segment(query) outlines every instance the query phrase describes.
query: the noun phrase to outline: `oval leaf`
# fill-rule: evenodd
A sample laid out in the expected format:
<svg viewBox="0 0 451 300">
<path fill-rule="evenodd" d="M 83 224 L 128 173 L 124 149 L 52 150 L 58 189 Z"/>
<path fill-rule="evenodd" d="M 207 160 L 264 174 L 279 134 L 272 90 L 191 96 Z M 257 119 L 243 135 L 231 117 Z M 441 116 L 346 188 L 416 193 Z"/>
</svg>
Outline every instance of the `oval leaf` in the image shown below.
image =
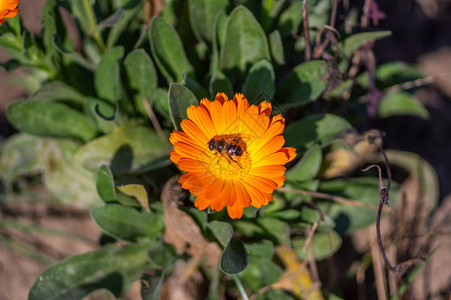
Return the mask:
<svg viewBox="0 0 451 300">
<path fill-rule="evenodd" d="M 209 86 L 210 94 L 212 99 L 214 99 L 217 93 L 224 92 L 229 98 L 233 97 L 233 89 L 232 84 L 230 81 L 223 73 L 219 72 L 215 72 L 211 78 Z"/>
<path fill-rule="evenodd" d="M 148 198 L 147 192 L 143 185 L 137 184 L 127 184 L 129 185 L 125 185 L 119 186 L 117 187 L 119 191 L 129 196 L 131 196 L 137 199 L 137 200 L 141 205 L 141 206 L 145 211 L 149 211 L 149 207 Z"/>
<path fill-rule="evenodd" d="M 391 35 L 391 31 L 377 31 L 375 32 L 366 32 L 354 34 L 348 37 L 343 41 L 341 46 L 340 48 L 343 53 L 347 56 L 351 56 L 353 52 L 369 42 L 386 37 Z"/>
<path fill-rule="evenodd" d="M 191 105 L 198 105 L 199 103 L 198 99 L 195 96 L 192 91 L 187 88 L 183 85 L 178 83 L 174 83 L 170 85 L 169 92 L 169 103 L 171 115 L 174 126 L 175 129 L 180 130 L 180 124 L 181 120 L 187 118 L 187 108 Z"/>
<path fill-rule="evenodd" d="M 326 193 L 337 195 L 350 199 L 357 200 L 364 203 L 378 205 L 379 203 L 378 193 L 379 189 L 379 183 L 378 178 L 372 177 L 364 177 L 360 178 L 354 178 L 343 180 L 322 181 L 319 190 Z M 345 205 L 337 203 L 332 203 L 329 208 L 328 214 L 336 223 L 334 230 L 341 234 L 349 234 L 358 229 L 368 226 L 376 221 L 377 211 L 369 208 L 360 207 Z M 390 207 L 394 204 L 398 197 L 399 187 L 395 182 L 392 182 L 390 193 Z"/>
<path fill-rule="evenodd" d="M 144 237 L 151 239 L 162 233 L 164 225 L 162 215 L 149 212 L 140 212 L 135 209 L 117 204 L 109 204 L 103 206 L 97 207 L 91 210 L 91 214 L 96 223 L 108 234 L 125 241 L 135 242 Z"/>
<path fill-rule="evenodd" d="M 385 118 L 398 115 L 411 115 L 419 117 L 425 119 L 429 119 L 429 113 L 422 103 L 417 100 L 414 96 L 406 92 L 398 91 L 399 92 L 390 93 L 386 95 L 380 100 L 379 105 L 377 111 L 377 115 L 382 118 Z"/>
<path fill-rule="evenodd" d="M 168 147 L 158 136 L 155 132 L 146 127 L 129 124 L 118 128 L 108 134 L 94 140 L 80 147 L 75 154 L 74 158 L 76 162 L 90 170 L 95 171 L 103 165 L 109 165 L 114 174 L 121 174 L 121 173 L 156 169 L 164 166 L 169 163 L 166 158 L 169 151 Z"/>
<path fill-rule="evenodd" d="M 220 65 L 222 70 L 228 77 L 233 79 L 237 78 L 243 78 L 246 71 L 252 64 L 262 59 L 270 60 L 268 41 L 264 32 L 260 25 L 252 13 L 248 9 L 243 6 L 237 6 L 231 13 L 228 19 L 225 32 L 224 43 L 221 49 L 220 58 Z"/>
<path fill-rule="evenodd" d="M 319 261 L 327 258 L 331 256 L 338 251 L 342 243 L 342 239 L 335 231 L 331 230 L 326 232 L 315 233 L 313 237 L 311 242 L 313 245 L 313 252 L 315 260 Z M 292 243 L 295 250 L 298 256 L 303 260 L 307 260 L 309 256 L 309 247 L 307 247 L 306 251 L 302 251 L 305 244 L 306 240 L 305 238 L 299 238 L 297 239 L 293 239 Z"/>
<path fill-rule="evenodd" d="M 39 172 L 41 168 L 38 162 L 38 149 L 42 147 L 42 140 L 38 137 L 31 135 L 21 132 L 23 133 L 18 133 L 10 137 L 2 143 L 2 146 L 0 158 L 0 178 L 5 182 L 7 187 L 10 187 L 17 178 L 21 176 Z"/>
<path fill-rule="evenodd" d="M 277 64 L 281 65 L 285 64 L 285 57 L 284 48 L 282 40 L 282 38 L 279 31 L 275 29 L 269 36 L 269 41 L 271 53 L 271 55 L 274 60 Z"/>
<path fill-rule="evenodd" d="M 277 90 L 275 98 L 277 99 L 279 103 L 283 103 L 287 107 L 300 106 L 305 105 L 314 101 L 317 100 L 324 91 L 327 85 L 325 77 L 328 68 L 325 61 L 317 60 L 311 60 L 295 67 L 291 73 L 284 78 Z"/>
<path fill-rule="evenodd" d="M 77 103 L 82 103 L 85 97 L 79 91 L 68 85 L 60 81 L 52 81 L 47 83 L 38 90 L 28 98 L 28 101 L 45 101 L 64 100 L 68 100 Z"/>
<path fill-rule="evenodd" d="M 140 96 L 150 100 L 154 92 L 157 87 L 157 76 L 155 68 L 153 63 L 151 59 L 147 53 L 142 49 L 136 49 L 128 54 L 124 61 L 124 65 L 130 87 L 133 91 L 138 92 Z"/>
<path fill-rule="evenodd" d="M 217 221 L 213 221 L 207 224 L 208 228 L 212 231 L 216 238 L 221 244 L 224 248 L 229 243 L 232 237 L 233 233 L 233 229 L 231 224 L 226 222 Z"/>
<path fill-rule="evenodd" d="M 292 168 L 286 173 L 286 178 L 290 180 L 300 181 L 306 181 L 315 178 L 320 168 L 322 161 L 322 151 L 320 146 L 314 145 L 307 151 L 299 162 Z"/>
<path fill-rule="evenodd" d="M 181 82 L 183 79 L 185 74 L 189 76 L 193 76 L 194 71 L 186 56 L 181 39 L 174 28 L 162 17 L 154 17 L 151 23 L 149 33 L 149 37 L 151 45 L 152 55 L 160 71 L 166 79 L 168 83 L 177 82 Z"/>
<path fill-rule="evenodd" d="M 94 84 L 97 94 L 99 97 L 114 103 L 119 101 L 122 97 L 124 93 L 122 84 L 121 80 L 119 62 L 122 58 L 124 54 L 124 49 L 120 46 L 109 49 L 104 55 L 103 55 L 95 71 L 94 76 Z"/>
<path fill-rule="evenodd" d="M 110 202 L 117 201 L 117 197 L 115 185 L 113 175 L 110 168 L 109 167 L 104 165 L 100 167 L 96 175 L 96 185 L 97 191 L 102 200 L 106 202 Z"/>
<path fill-rule="evenodd" d="M 272 99 L 274 95 L 275 87 L 275 75 L 274 70 L 270 62 L 266 60 L 261 60 L 253 65 L 250 69 L 242 89 L 243 93 L 250 103 L 254 103 L 256 104 L 266 100 Z"/>
<path fill-rule="evenodd" d="M 44 299 L 53 300 L 63 299 L 70 300 L 76 300 L 81 299 L 93 291 L 104 288 L 108 289 L 117 297 L 124 293 L 130 286 L 132 282 L 138 279 L 141 273 L 147 266 L 149 262 L 146 253 L 147 245 L 136 245 L 129 245 L 119 248 L 114 245 L 108 246 L 100 250 L 71 257 L 50 267 L 41 274 L 35 282 L 30 291 L 28 300 L 40 300 Z"/>
<path fill-rule="evenodd" d="M 190 12 L 190 16 L 191 26 L 196 34 L 201 38 L 210 43 L 212 42 L 213 36 L 214 21 L 218 13 L 224 12 L 229 4 L 228 0 L 189 0 Z"/>
<path fill-rule="evenodd" d="M 329 114 L 321 114 L 319 115 L 312 115 L 301 120 L 293 123 L 288 126 L 285 133 L 286 141 L 287 145 L 299 148 L 300 147 L 310 147 L 314 142 L 324 143 L 332 139 L 336 135 L 346 129 L 351 128 L 351 125 L 344 119 L 335 115 Z"/>
<path fill-rule="evenodd" d="M 232 238 L 224 250 L 221 256 L 220 263 L 220 268 L 224 273 L 229 274 L 235 274 L 239 273 L 244 270 L 247 266 L 249 261 L 249 255 L 243 243 L 238 239 Z"/>
<path fill-rule="evenodd" d="M 28 102 L 16 101 L 9 105 L 7 111 L 10 122 L 18 129 L 33 134 L 42 136 L 65 137 L 77 138 L 85 142 L 89 141 L 96 136 L 98 132 L 94 125 L 80 112 L 64 104 L 55 102 L 38 102 L 34 101 Z"/>
</svg>

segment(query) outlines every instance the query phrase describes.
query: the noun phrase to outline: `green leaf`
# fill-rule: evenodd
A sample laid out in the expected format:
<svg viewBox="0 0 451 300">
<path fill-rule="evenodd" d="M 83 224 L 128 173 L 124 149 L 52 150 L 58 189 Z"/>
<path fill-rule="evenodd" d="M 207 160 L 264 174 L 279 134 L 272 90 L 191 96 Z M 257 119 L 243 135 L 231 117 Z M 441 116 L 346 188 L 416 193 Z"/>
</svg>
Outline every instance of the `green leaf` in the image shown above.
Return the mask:
<svg viewBox="0 0 451 300">
<path fill-rule="evenodd" d="M 143 185 L 139 184 L 128 184 L 126 185 L 122 185 L 117 187 L 118 190 L 126 195 L 134 197 L 139 202 L 141 206 L 145 211 L 149 211 L 149 207 L 148 198 L 147 192 Z"/>
<path fill-rule="evenodd" d="M 87 253 L 71 257 L 50 267 L 41 274 L 35 282 L 30 291 L 28 299 L 33 300 L 39 300 L 43 299 L 52 300 L 62 299 L 71 300 L 75 300 L 80 299 L 92 292 L 98 289 L 105 288 L 111 291 L 114 295 L 118 297 L 131 287 L 132 282 L 139 278 L 140 274 L 148 266 L 148 259 L 146 253 L 147 245 L 129 245 L 119 248 L 114 245 L 108 246 L 97 251 Z"/>
<path fill-rule="evenodd" d="M 377 66 L 376 73 L 377 87 L 380 89 L 384 89 L 398 84 L 402 84 L 406 82 L 411 81 L 417 80 L 425 77 L 424 73 L 420 69 L 418 65 L 410 64 L 400 61 L 396 61 L 387 63 Z"/>
<path fill-rule="evenodd" d="M 299 28 L 302 23 L 303 19 L 302 14 L 302 1 L 297 1 L 292 3 L 289 7 L 282 12 L 279 18 L 277 26 L 278 29 L 282 35 L 290 35 L 294 32 L 297 33 Z"/>
<path fill-rule="evenodd" d="M 128 1 L 128 3 L 122 7 L 126 12 L 116 25 L 112 27 L 108 34 L 106 45 L 107 49 L 108 49 L 115 45 L 117 41 L 127 28 L 130 24 L 132 19 L 136 17 L 136 16 L 142 9 L 142 4 L 138 1 Z M 142 26 L 143 33 L 147 32 L 147 28 Z"/>
<path fill-rule="evenodd" d="M 83 106 L 85 113 L 89 116 L 92 121 L 97 127 L 98 129 L 104 133 L 108 133 L 115 129 L 118 125 L 115 121 L 117 113 L 116 109 L 117 107 L 110 103 L 102 100 L 90 97 L 87 97 L 84 102 L 84 106 Z"/>
<path fill-rule="evenodd" d="M 234 97 L 233 93 L 233 89 L 232 84 L 230 81 L 223 73 L 219 72 L 215 72 L 211 78 L 209 84 L 209 88 L 211 99 L 214 99 L 217 93 L 223 92 L 224 93 L 230 98 Z"/>
<path fill-rule="evenodd" d="M 278 266 L 272 262 L 274 251 L 274 247 L 272 242 L 268 240 L 261 240 L 263 241 L 251 244 L 246 244 L 246 247 L 249 252 L 250 261 L 247 267 L 239 276 L 243 281 L 243 285 L 256 292 L 262 288 L 278 281 L 284 271 Z M 278 297 L 273 299 L 279 299 Z"/>
<path fill-rule="evenodd" d="M 17 129 L 22 130 L 28 133 L 42 136 L 65 137 L 77 138 L 85 142 L 90 140 L 96 136 L 98 132 L 94 125 L 81 113 L 74 109 L 64 104 L 55 102 L 43 102 L 29 101 L 31 102 L 16 101 L 9 105 L 7 111 L 9 120 Z"/>
<path fill-rule="evenodd" d="M 173 261 L 177 254 L 176 250 L 173 245 L 164 243 L 165 242 L 159 241 L 156 243 L 152 244 L 149 248 L 147 252 L 147 254 L 150 260 L 151 260 L 152 266 L 156 266 L 160 268 L 164 268 L 170 265 Z"/>
<path fill-rule="evenodd" d="M 313 209 L 307 206 L 303 206 L 301 210 L 301 217 L 302 221 L 308 223 L 312 224 L 319 221 L 321 216 L 318 209 Z"/>
<path fill-rule="evenodd" d="M 110 235 L 119 239 L 132 242 L 135 242 L 144 237 L 152 239 L 162 233 L 164 226 L 162 215 L 151 212 L 140 212 L 133 208 L 124 206 L 119 204 L 108 204 L 91 209 L 91 215 L 100 228 Z"/>
<path fill-rule="evenodd" d="M 222 70 L 228 77 L 233 79 L 237 78 L 241 79 L 252 64 L 262 59 L 270 60 L 268 41 L 264 32 L 260 25 L 252 13 L 248 9 L 243 6 L 237 6 L 231 13 L 228 19 L 224 39 L 224 44 L 221 49 L 220 58 L 220 65 Z"/>
<path fill-rule="evenodd" d="M 57 51 L 61 53 L 64 56 L 75 63 L 88 70 L 93 72 L 96 71 L 96 67 L 93 62 L 92 62 L 88 60 L 79 53 L 74 51 L 67 50 L 59 38 L 58 35 L 54 35 L 53 38 L 53 44 Z"/>
<path fill-rule="evenodd" d="M 212 50 L 210 68 L 210 73 L 212 74 L 220 72 L 219 62 L 220 56 L 219 50 L 222 46 L 224 41 L 225 30 L 227 22 L 227 15 L 223 12 L 219 12 L 215 18 L 213 26 L 213 33 Z"/>
<path fill-rule="evenodd" d="M 136 49 L 128 54 L 124 61 L 124 65 L 130 87 L 131 89 L 139 94 L 141 98 L 151 99 L 154 92 L 157 87 L 157 76 L 155 68 L 153 63 L 151 59 L 147 53 L 142 49 Z"/>
<path fill-rule="evenodd" d="M 285 134 L 287 146 L 300 147 L 309 147 L 314 143 L 321 143 L 323 144 L 329 141 L 339 133 L 346 129 L 351 128 L 351 125 L 344 119 L 335 115 L 329 114 L 321 114 L 317 115 L 312 115 L 290 124 L 286 130 Z"/>
<path fill-rule="evenodd" d="M 47 190 L 53 194 L 61 203 L 74 205 L 75 204 L 80 207 L 89 208 L 103 203 L 96 190 L 95 179 L 95 174 L 86 170 L 74 161 L 74 154 L 79 148 L 79 144 L 70 140 L 63 140 L 45 139 L 38 153 L 39 164 L 43 169 L 43 179 Z"/>
<path fill-rule="evenodd" d="M 233 225 L 236 231 L 243 235 L 247 237 L 254 237 L 258 235 L 262 235 L 264 234 L 264 230 L 253 222 L 249 222 L 244 220 L 236 220 Z"/>
<path fill-rule="evenodd" d="M 342 239 L 335 231 L 331 230 L 327 232 L 319 232 L 315 233 L 312 239 L 314 258 L 318 261 L 323 260 L 331 256 L 338 251 L 342 244 Z M 306 238 L 296 238 L 292 240 L 293 247 L 296 251 L 297 255 L 303 260 L 307 260 L 309 256 L 309 247 L 307 247 L 306 251 L 302 251 L 306 241 Z"/>
<path fill-rule="evenodd" d="M 162 17 L 154 17 L 150 25 L 149 38 L 151 45 L 152 55 L 159 69 L 168 83 L 177 82 L 181 82 L 185 74 L 189 76 L 194 76 L 194 71 L 186 56 L 181 39 L 173 27 Z"/>
<path fill-rule="evenodd" d="M 188 76 L 185 76 L 185 77 L 182 83 L 190 90 L 192 91 L 196 98 L 197 99 L 209 98 L 208 97 L 209 95 L 202 85 L 195 80 Z"/>
<path fill-rule="evenodd" d="M 391 35 L 391 31 L 376 31 L 374 32 L 366 32 L 354 34 L 346 38 L 341 44 L 341 50 L 344 55 L 349 56 L 353 54 L 355 50 L 360 48 L 369 42 L 383 38 Z"/>
<path fill-rule="evenodd" d="M 99 168 L 99 169 L 96 175 L 96 188 L 99 195 L 103 201 L 107 202 L 112 202 L 117 201 L 116 187 L 114 181 L 113 174 L 111 170 L 108 166 L 104 165 Z"/>
<path fill-rule="evenodd" d="M 284 49 L 282 38 L 279 31 L 277 29 L 270 34 L 269 35 L 269 43 L 272 57 L 275 62 L 280 65 L 284 65 L 286 63 Z"/>
<path fill-rule="evenodd" d="M 245 269 L 248 264 L 249 260 L 249 255 L 244 245 L 240 239 L 232 238 L 224 250 L 221 256 L 220 261 L 220 268 L 224 273 L 229 274 L 236 274 L 241 272 Z"/>
<path fill-rule="evenodd" d="M 266 60 L 262 60 L 255 63 L 250 69 L 247 76 L 242 88 L 244 96 L 248 99 L 250 103 L 259 103 L 265 100 L 269 100 L 274 96 L 275 86 L 275 75 L 274 70 L 270 62 Z"/>
<path fill-rule="evenodd" d="M 124 94 L 120 73 L 120 67 L 119 63 L 122 58 L 124 54 L 124 50 L 122 46 L 117 46 L 109 50 L 104 54 L 95 71 L 94 76 L 94 85 L 98 96 L 113 103 L 117 102 L 122 98 Z"/>
<path fill-rule="evenodd" d="M 53 58 L 57 52 L 57 51 L 53 45 L 53 36 L 57 34 L 57 28 L 55 20 L 55 15 L 54 11 L 57 6 L 55 1 L 47 1 L 43 8 L 41 12 L 42 28 L 42 38 L 45 49 L 46 55 L 51 58 Z"/>
<path fill-rule="evenodd" d="M 355 178 L 326 181 L 321 182 L 319 190 L 326 193 L 341 196 L 350 199 L 369 204 L 378 205 L 380 201 L 378 196 L 379 186 L 378 178 L 372 177 L 363 177 L 361 178 Z M 336 203 L 330 203 L 327 214 L 335 221 L 336 225 L 335 230 L 340 234 L 350 234 L 356 230 L 368 226 L 376 221 L 377 211 L 373 209 L 353 206 Z M 399 187 L 395 182 L 392 182 L 390 193 L 390 207 L 394 204 L 398 197 Z"/>
<path fill-rule="evenodd" d="M 91 31 L 94 32 L 100 32 L 104 29 L 113 27 L 121 21 L 124 17 L 125 13 L 124 9 L 120 8 L 119 9 L 114 12 L 114 13 L 97 24 L 97 26 Z"/>
<path fill-rule="evenodd" d="M 146 283 L 141 285 L 141 289 L 140 294 L 142 300 L 161 300 L 161 288 L 167 273 L 167 269 L 162 270 L 164 271 L 158 270 L 153 270 L 151 274 L 143 274 L 143 277 L 141 279 L 141 283 Z"/>
<path fill-rule="evenodd" d="M 225 248 L 232 238 L 233 233 L 233 229 L 231 224 L 226 222 L 217 221 L 213 221 L 209 223 L 208 222 L 207 226 L 212 232 L 216 238 L 221 244 Z"/>
<path fill-rule="evenodd" d="M 83 103 L 85 96 L 77 90 L 70 86 L 60 81 L 52 81 L 47 83 L 29 97 L 27 101 L 42 101 L 67 100 L 76 103 Z"/>
<path fill-rule="evenodd" d="M 440 187 L 439 185 L 438 176 L 435 170 L 427 161 L 417 154 L 412 152 L 393 150 L 386 150 L 387 157 L 391 165 L 399 167 L 403 169 L 421 183 L 421 187 L 424 198 L 428 200 L 426 203 L 423 203 L 423 208 L 428 211 L 432 211 L 436 209 L 440 199 L 439 192 Z"/>
<path fill-rule="evenodd" d="M 397 91 L 386 95 L 380 100 L 379 105 L 377 111 L 377 115 L 382 118 L 400 115 L 411 115 L 419 117 L 425 119 L 429 119 L 429 113 L 422 103 L 417 100 L 414 96 L 406 92 L 401 91 Z"/>
<path fill-rule="evenodd" d="M 285 107 L 301 106 L 312 102 L 318 99 L 325 90 L 327 83 L 325 77 L 328 68 L 326 62 L 321 60 L 310 60 L 312 61 L 305 62 L 295 67 L 292 72 L 285 77 L 277 89 L 275 97 L 279 103 L 283 103 Z"/>
<path fill-rule="evenodd" d="M 281 244 L 289 244 L 290 239 L 289 234 L 289 232 L 290 228 L 288 224 L 275 218 L 269 217 L 262 217 L 257 220 L 258 224 L 262 226 L 267 232 Z"/>
<path fill-rule="evenodd" d="M 211 43 L 213 39 L 213 34 L 214 22 L 216 17 L 219 12 L 225 12 L 229 4 L 228 0 L 189 0 L 190 14 L 190 20 L 191 26 L 193 30 L 197 35 L 199 37 L 203 39 L 209 43 Z"/>
<path fill-rule="evenodd" d="M 175 130 L 181 130 L 180 123 L 182 119 L 187 119 L 187 108 L 191 105 L 198 105 L 199 101 L 192 92 L 192 91 L 187 88 L 183 85 L 178 83 L 174 83 L 170 85 L 169 92 L 169 105 L 172 119 L 174 126 Z"/>
<path fill-rule="evenodd" d="M 165 119 L 169 119 L 170 117 L 170 108 L 168 98 L 168 91 L 164 89 L 160 88 L 157 88 L 154 93 L 152 99 L 152 103 L 154 103 L 157 110 Z"/>
<path fill-rule="evenodd" d="M 121 174 L 127 172 L 144 171 L 156 169 L 168 165 L 167 156 L 169 150 L 167 145 L 163 143 L 155 132 L 146 127 L 129 124 L 118 128 L 108 134 L 91 141 L 78 149 L 74 158 L 77 163 L 90 170 L 95 171 L 103 165 L 109 165 L 114 174 Z"/>
<path fill-rule="evenodd" d="M 286 178 L 289 180 L 293 180 L 301 182 L 309 180 L 315 178 L 321 166 L 322 160 L 322 149 L 317 145 L 313 145 L 315 146 L 310 147 L 308 151 L 304 154 L 301 160 L 292 168 L 286 173 Z"/>
<path fill-rule="evenodd" d="M 22 132 L 14 135 L 5 140 L 1 148 L 0 165 L 0 177 L 5 183 L 9 188 L 18 177 L 39 172 L 41 169 L 39 165 L 37 153 L 38 149 L 42 147 L 42 139 Z"/>
</svg>

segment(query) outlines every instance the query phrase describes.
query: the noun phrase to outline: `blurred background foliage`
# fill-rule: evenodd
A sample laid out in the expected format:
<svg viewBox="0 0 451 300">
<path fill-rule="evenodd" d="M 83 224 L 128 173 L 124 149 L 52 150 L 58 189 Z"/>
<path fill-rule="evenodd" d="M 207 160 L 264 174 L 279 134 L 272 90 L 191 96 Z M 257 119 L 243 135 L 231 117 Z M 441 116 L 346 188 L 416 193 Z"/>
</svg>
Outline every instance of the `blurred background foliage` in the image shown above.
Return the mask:
<svg viewBox="0 0 451 300">
<path fill-rule="evenodd" d="M 10 56 L 2 66 L 8 73 L 25 66 L 26 72 L 19 81 L 29 95 L 8 105 L 7 118 L 18 132 L 1 143 L 2 207 L 21 199 L 26 203 L 65 204 L 89 213 L 101 230 L 96 250 L 57 262 L 8 234 L 8 230 L 23 232 L 37 231 L 78 239 L 61 232 L 2 219 L 0 224 L 6 231 L 0 238 L 2 243 L 49 266 L 35 282 L 29 293 L 29 299 L 79 299 L 91 294 L 108 299 L 135 293 L 146 299 L 234 299 L 248 295 L 253 299 L 344 299 L 347 287 L 361 282 L 362 275 L 373 267 L 376 284 L 362 294 L 377 291 L 379 297 L 405 297 L 413 276 L 398 277 L 385 272 L 375 244 L 375 233 L 371 226 L 376 220 L 379 184 L 377 172 L 360 172 L 366 165 L 383 162 L 379 152 L 384 133 L 370 128 L 374 122 L 405 115 L 428 119 L 429 112 L 413 93 L 418 87 L 431 82 L 417 66 L 400 61 L 377 64 L 373 50 L 375 43 L 391 35 L 390 31 L 376 29 L 383 16 L 375 1 L 366 1 L 360 6 L 350 7 L 346 2 L 327 0 L 290 1 L 237 1 L 217 0 L 161 1 L 121 0 L 69 1 L 47 0 L 41 12 L 42 32 L 38 35 L 27 30 L 18 16 L 0 26 L 0 48 Z M 274 200 L 262 209 L 247 208 L 241 220 L 230 220 L 224 212 L 199 211 L 193 207 L 192 197 L 181 191 L 174 176 L 180 173 L 170 162 L 168 135 L 186 116 L 186 108 L 205 97 L 213 99 L 217 92 L 224 92 L 230 97 L 241 91 L 252 104 L 271 101 L 275 113 L 282 113 L 287 121 L 286 144 L 297 148 L 299 159 L 288 166 L 286 185 L 274 193 Z M 406 203 L 399 204 L 405 182 L 415 181 L 420 188 L 426 216 L 437 207 L 439 197 L 438 182 L 434 169 L 419 156 L 408 152 L 388 150 L 387 155 L 396 175 L 390 191 L 390 220 L 399 219 L 406 237 Z M 357 237 L 365 243 L 364 252 L 341 264 L 336 259 L 344 241 Z M 398 246 L 391 233 L 387 248 L 393 261 L 407 258 L 394 254 Z M 412 255 L 426 255 L 430 252 L 418 251 Z"/>
</svg>

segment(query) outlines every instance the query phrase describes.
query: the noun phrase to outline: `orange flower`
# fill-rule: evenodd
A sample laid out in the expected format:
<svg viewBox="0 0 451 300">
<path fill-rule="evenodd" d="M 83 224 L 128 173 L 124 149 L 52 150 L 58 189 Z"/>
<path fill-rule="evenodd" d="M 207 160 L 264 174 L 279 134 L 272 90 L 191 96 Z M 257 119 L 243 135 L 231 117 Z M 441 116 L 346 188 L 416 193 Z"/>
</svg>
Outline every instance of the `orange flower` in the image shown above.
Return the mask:
<svg viewBox="0 0 451 300">
<path fill-rule="evenodd" d="M 229 216 L 234 219 L 241 218 L 244 208 L 250 205 L 258 208 L 269 203 L 272 199 L 273 191 L 284 184 L 286 167 L 282 166 L 296 157 L 296 150 L 291 147 L 283 147 L 285 141 L 282 135 L 285 125 L 285 121 L 281 114 L 270 118 L 272 107 L 270 103 L 265 101 L 258 105 L 249 105 L 247 100 L 242 94 L 238 94 L 230 101 L 224 93 L 218 93 L 214 101 L 210 101 L 206 98 L 202 99 L 199 106 L 191 105 L 187 110 L 188 119 L 182 120 L 181 125 L 182 131 L 172 131 L 170 139 L 175 149 L 171 152 L 170 159 L 185 173 L 181 175 L 179 181 L 182 187 L 189 190 L 196 198 L 195 205 L 198 209 L 203 210 L 210 206 L 212 210 L 221 211 L 226 205 Z"/>
<path fill-rule="evenodd" d="M 5 22 L 4 18 L 11 18 L 15 17 L 20 10 L 21 9 L 16 8 L 19 3 L 19 0 L 0 0 L 0 23 L 4 23 Z"/>
</svg>

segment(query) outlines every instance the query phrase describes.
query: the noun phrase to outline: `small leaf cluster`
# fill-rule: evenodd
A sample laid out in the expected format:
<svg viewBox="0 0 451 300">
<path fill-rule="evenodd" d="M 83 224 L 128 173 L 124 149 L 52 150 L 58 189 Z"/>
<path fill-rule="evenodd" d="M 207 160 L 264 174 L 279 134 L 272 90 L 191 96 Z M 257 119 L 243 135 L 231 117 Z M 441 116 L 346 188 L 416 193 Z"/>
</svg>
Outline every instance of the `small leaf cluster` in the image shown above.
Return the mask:
<svg viewBox="0 0 451 300">
<path fill-rule="evenodd" d="M 288 245 L 294 249 L 300 262 L 308 258 L 309 250 L 304 248 L 307 238 L 306 231 L 318 226 L 311 242 L 314 259 L 319 261 L 331 256 L 341 247 L 342 237 L 375 222 L 375 213 L 371 209 L 344 205 L 326 200 L 313 202 L 310 196 L 295 191 L 319 192 L 357 200 L 367 204 L 377 204 L 378 179 L 374 177 L 323 180 L 324 158 L 340 133 L 359 125 L 367 116 L 368 89 L 373 83 L 382 94 L 375 115 L 380 118 L 406 114 L 427 118 L 427 110 L 407 91 L 398 91 L 389 88 L 423 77 L 414 67 L 399 62 L 378 66 L 374 80 L 363 71 L 349 77 L 353 59 L 366 44 L 391 34 L 385 31 L 356 33 L 338 28 L 343 35 L 313 59 L 305 59 L 306 47 L 319 45 L 332 10 L 332 1 L 308 0 L 310 41 L 304 41 L 302 1 L 241 1 L 213 0 L 165 1 L 160 15 L 152 17 L 145 0 L 58 1 L 48 0 L 42 11 L 42 33 L 36 36 L 25 29 L 19 17 L 10 19 L 0 29 L 0 47 L 10 55 L 10 60 L 1 66 L 9 72 L 21 66 L 29 70 L 20 81 L 32 95 L 14 102 L 7 109 L 8 119 L 19 132 L 4 142 L 0 163 L 1 176 L 7 191 L 16 192 L 15 183 L 21 178 L 38 174 L 48 190 L 59 202 L 91 209 L 91 215 L 103 232 L 100 250 L 69 258 L 44 271 L 31 290 L 29 299 L 79 299 L 100 288 L 107 289 L 116 296 L 123 295 L 138 278 L 144 281 L 141 291 L 143 299 L 159 299 L 162 284 L 178 262 L 189 259 L 174 246 L 164 242 L 164 233 L 170 230 L 162 203 L 163 185 L 178 172 L 169 159 L 170 146 L 167 139 L 171 130 L 180 128 L 180 121 L 186 117 L 186 108 L 205 97 L 212 99 L 220 91 L 231 97 L 241 91 L 251 103 L 257 104 L 264 100 L 272 102 L 274 113 L 282 113 L 287 119 L 286 144 L 297 148 L 302 159 L 288 167 L 285 191 L 276 191 L 273 202 L 259 210 L 247 208 L 242 219 L 230 221 L 224 213 L 184 210 L 195 222 L 206 239 L 217 244 L 222 253 L 216 271 L 200 265 L 209 288 L 209 299 L 219 299 L 220 284 L 231 284 L 230 278 L 220 274 L 218 269 L 243 283 L 248 292 L 257 293 L 264 287 L 276 283 L 288 267 L 275 261 L 277 247 Z M 288 294 L 269 289 L 257 299 L 295 299 Z M 391 191 L 392 199 L 396 199 L 397 189 L 395 184 Z"/>
</svg>

